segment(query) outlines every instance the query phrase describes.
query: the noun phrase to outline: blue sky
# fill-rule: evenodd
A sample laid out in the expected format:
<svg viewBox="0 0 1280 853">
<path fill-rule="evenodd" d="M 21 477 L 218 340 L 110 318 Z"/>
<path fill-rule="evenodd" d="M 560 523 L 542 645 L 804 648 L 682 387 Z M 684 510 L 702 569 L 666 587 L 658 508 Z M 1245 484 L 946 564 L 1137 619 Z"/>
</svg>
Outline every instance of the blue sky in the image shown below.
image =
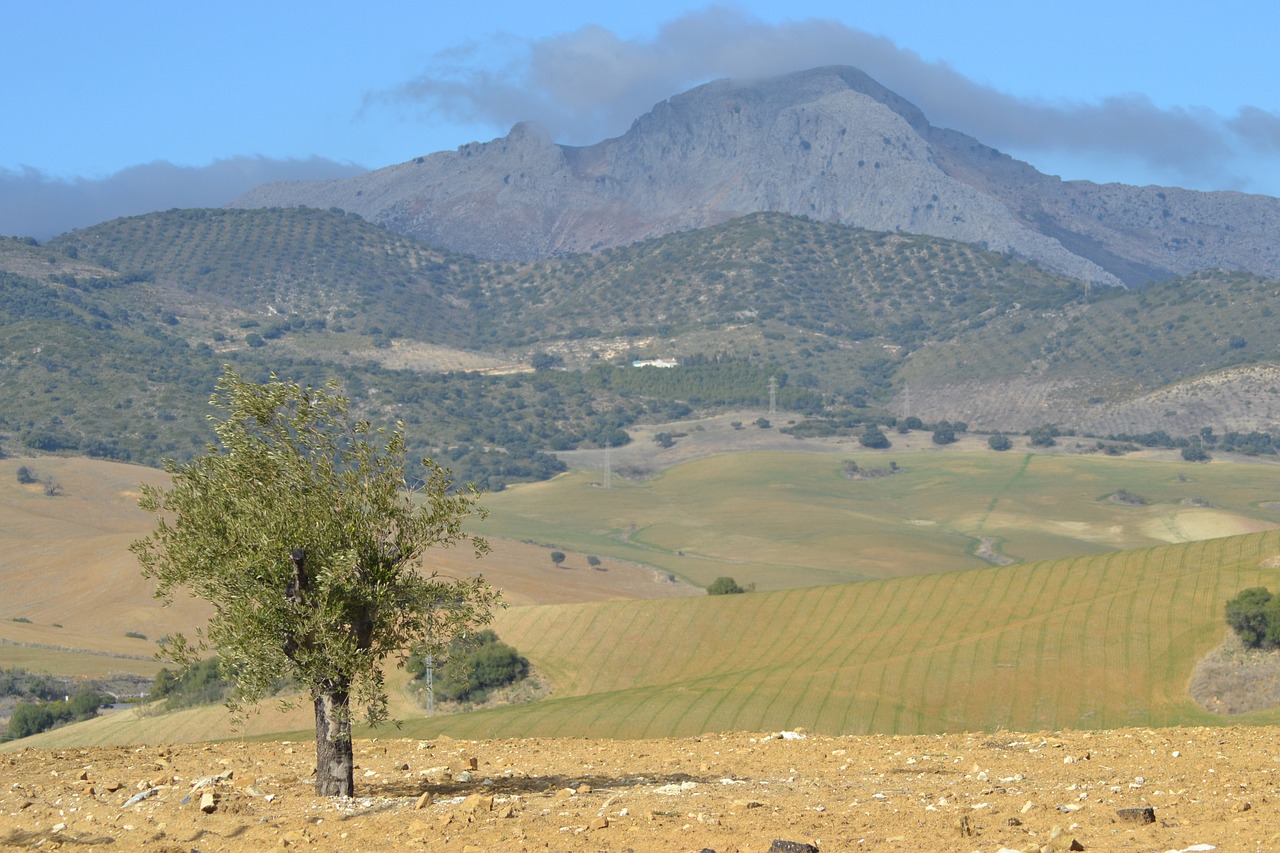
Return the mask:
<svg viewBox="0 0 1280 853">
<path fill-rule="evenodd" d="M 121 215 L 165 208 L 220 205 L 266 180 L 343 176 L 505 134 L 519 120 L 539 121 L 561 143 L 586 144 L 620 134 L 655 102 L 710 79 L 759 77 L 826 64 L 854 64 L 921 107 L 934 125 L 956 128 L 1062 178 L 1280 194 L 1280 61 L 1274 43 L 1280 28 L 1280 5 L 1267 2 L 1012 2 L 743 2 L 721 6 L 652 0 L 643 4 L 470 2 L 225 2 L 218 4 L 132 0 L 5 0 L 0 96 L 0 234 L 47 236 Z"/>
</svg>

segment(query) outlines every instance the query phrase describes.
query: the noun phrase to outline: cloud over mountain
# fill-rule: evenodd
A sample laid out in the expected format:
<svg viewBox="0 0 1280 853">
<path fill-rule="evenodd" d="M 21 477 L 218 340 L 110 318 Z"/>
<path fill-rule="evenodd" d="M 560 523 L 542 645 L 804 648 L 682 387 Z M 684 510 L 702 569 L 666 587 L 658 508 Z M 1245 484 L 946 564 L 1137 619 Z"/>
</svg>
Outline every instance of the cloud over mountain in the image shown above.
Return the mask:
<svg viewBox="0 0 1280 853">
<path fill-rule="evenodd" d="M 1249 188 L 1256 157 L 1280 158 L 1280 113 L 1249 105 L 1230 116 L 1191 106 L 1162 107 L 1139 94 L 1118 94 L 1093 101 L 1070 102 L 1027 100 L 971 80 L 946 64 L 931 62 L 883 37 L 876 36 L 836 21 L 815 19 L 769 24 L 735 8 L 720 6 L 692 12 L 667 22 L 652 40 L 627 39 L 596 25 L 537 41 L 501 36 L 486 44 L 469 44 L 439 55 L 429 69 L 393 90 L 370 96 L 370 100 L 413 104 L 455 119 L 490 122 L 503 128 L 530 119 L 545 127 L 556 141 L 580 145 L 623 134 L 633 119 L 658 102 L 695 85 L 717 78 L 762 78 L 823 65 L 854 65 L 920 107 L 935 126 L 954 128 L 1025 159 L 1037 152 L 1067 153 L 1085 159 L 1105 157 L 1141 164 L 1162 183 L 1204 189 Z"/>
</svg>

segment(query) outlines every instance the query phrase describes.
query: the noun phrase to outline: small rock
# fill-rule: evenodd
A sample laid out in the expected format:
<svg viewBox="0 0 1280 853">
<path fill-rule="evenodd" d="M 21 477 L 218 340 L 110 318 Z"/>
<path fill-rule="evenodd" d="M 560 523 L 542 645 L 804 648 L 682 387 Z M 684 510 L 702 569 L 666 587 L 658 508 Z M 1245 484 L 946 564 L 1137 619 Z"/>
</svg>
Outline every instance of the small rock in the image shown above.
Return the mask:
<svg viewBox="0 0 1280 853">
<path fill-rule="evenodd" d="M 216 810 L 216 804 L 214 792 L 210 790 L 206 790 L 201 794 L 200 807 L 201 811 L 206 814 L 210 814 Z"/>
<path fill-rule="evenodd" d="M 1122 821 L 1141 824 L 1145 824 L 1154 823 L 1156 819 L 1153 807 L 1148 806 L 1146 807 L 1124 808 L 1116 810 L 1117 815 Z"/>
<path fill-rule="evenodd" d="M 599 816 L 590 822 L 588 825 L 588 830 L 597 830 L 609 828 L 609 820 L 607 816 Z"/>
<path fill-rule="evenodd" d="M 769 848 L 768 853 L 819 853 L 818 848 L 812 845 L 807 843 L 775 839 Z"/>
<path fill-rule="evenodd" d="M 414 808 L 418 810 L 424 809 L 432 804 L 432 800 L 430 792 L 423 792 L 416 802 Z"/>
<path fill-rule="evenodd" d="M 577 787 L 576 792 L 580 794 L 590 794 L 592 789 L 590 785 L 582 784 Z"/>
<path fill-rule="evenodd" d="M 461 805 L 462 811 L 470 813 L 492 811 L 493 797 L 479 794 L 474 794 L 467 797 Z"/>
</svg>

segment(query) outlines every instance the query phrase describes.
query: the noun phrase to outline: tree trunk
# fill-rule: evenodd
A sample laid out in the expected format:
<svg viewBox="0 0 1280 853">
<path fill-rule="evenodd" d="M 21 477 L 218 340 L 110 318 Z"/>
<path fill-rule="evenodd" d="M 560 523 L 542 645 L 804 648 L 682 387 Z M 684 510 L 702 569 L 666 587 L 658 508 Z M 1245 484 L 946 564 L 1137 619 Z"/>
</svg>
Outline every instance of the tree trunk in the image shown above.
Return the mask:
<svg viewBox="0 0 1280 853">
<path fill-rule="evenodd" d="M 350 797 L 354 795 L 353 760 L 349 698 L 348 691 L 335 691 L 314 696 L 316 728 L 316 795 L 321 796 L 337 796 Z"/>
</svg>

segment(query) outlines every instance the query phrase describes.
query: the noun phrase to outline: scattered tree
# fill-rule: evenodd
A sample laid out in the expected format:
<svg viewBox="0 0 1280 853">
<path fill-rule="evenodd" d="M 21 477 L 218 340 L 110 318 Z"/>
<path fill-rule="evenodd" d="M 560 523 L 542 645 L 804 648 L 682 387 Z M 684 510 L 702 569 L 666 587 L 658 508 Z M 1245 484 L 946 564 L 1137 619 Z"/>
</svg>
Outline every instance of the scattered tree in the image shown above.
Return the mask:
<svg viewBox="0 0 1280 853">
<path fill-rule="evenodd" d="M 994 433 L 988 439 L 988 444 L 991 449 L 997 451 L 1006 451 L 1012 448 L 1012 443 L 1008 436 L 1001 433 Z"/>
<path fill-rule="evenodd" d="M 1056 445 L 1056 437 L 1061 434 L 1055 425 L 1050 424 L 1046 424 L 1036 428 L 1029 433 L 1030 441 L 1030 445 L 1034 447 L 1051 447 Z"/>
<path fill-rule="evenodd" d="M 552 551 L 550 556 L 551 561 L 558 567 L 565 561 L 566 555 L 560 551 Z"/>
<path fill-rule="evenodd" d="M 594 569 L 599 568 L 602 562 L 600 556 L 594 555 L 588 555 L 586 559 L 589 566 Z"/>
<path fill-rule="evenodd" d="M 937 424 L 932 434 L 932 440 L 934 444 L 944 445 L 953 443 L 957 440 L 956 435 L 956 431 L 952 424 L 944 420 Z"/>
<path fill-rule="evenodd" d="M 440 652 L 455 638 L 489 622 L 500 597 L 480 578 L 451 579 L 418 572 L 419 561 L 427 547 L 470 543 L 479 557 L 488 545 L 462 530 L 463 521 L 478 509 L 475 489 L 453 490 L 447 471 L 423 459 L 426 478 L 415 499 L 405 482 L 406 448 L 402 425 L 389 434 L 349 415 L 349 402 L 334 382 L 321 389 L 271 379 L 262 385 L 245 381 L 227 368 L 211 401 L 220 413 L 211 418 L 218 442 L 186 465 L 167 462 L 172 488 L 143 487 L 139 506 L 158 515 L 155 532 L 131 546 L 146 576 L 157 580 L 156 597 L 170 602 L 180 588 L 215 605 L 213 617 L 194 642 L 176 634 L 162 647 L 172 660 L 189 665 L 206 649 L 216 646 L 224 671 L 234 677 L 238 690 L 231 707 L 260 700 L 283 677 L 308 692 L 315 708 L 317 760 L 316 793 L 323 796 L 351 796 L 354 790 L 351 728 L 353 703 L 372 725 L 387 719 L 387 697 L 382 670 L 384 660 L 411 647 Z"/>
<path fill-rule="evenodd" d="M 23 465 L 18 468 L 16 472 L 17 482 L 20 484 L 27 485 L 39 482 L 35 472 L 27 466 Z"/>
<path fill-rule="evenodd" d="M 708 595 L 718 595 L 739 594 L 747 592 L 747 589 L 741 586 L 731 577 L 718 577 L 707 589 Z"/>
<path fill-rule="evenodd" d="M 890 447 L 891 443 L 880 428 L 874 423 L 867 424 L 859 438 L 859 444 L 870 449 L 886 449 Z"/>
<path fill-rule="evenodd" d="M 482 702 L 487 699 L 490 690 L 511 684 L 527 676 L 530 663 L 511 646 L 501 641 L 493 630 L 483 630 L 471 638 L 455 640 L 448 651 L 448 659 L 439 677 L 435 678 L 433 685 L 436 697 L 447 701 Z"/>
<path fill-rule="evenodd" d="M 1280 646 L 1280 602 L 1265 587 L 1251 587 L 1243 590 L 1226 603 L 1225 610 L 1226 621 L 1239 637 L 1245 646 L 1251 648 L 1271 648 Z"/>
</svg>

